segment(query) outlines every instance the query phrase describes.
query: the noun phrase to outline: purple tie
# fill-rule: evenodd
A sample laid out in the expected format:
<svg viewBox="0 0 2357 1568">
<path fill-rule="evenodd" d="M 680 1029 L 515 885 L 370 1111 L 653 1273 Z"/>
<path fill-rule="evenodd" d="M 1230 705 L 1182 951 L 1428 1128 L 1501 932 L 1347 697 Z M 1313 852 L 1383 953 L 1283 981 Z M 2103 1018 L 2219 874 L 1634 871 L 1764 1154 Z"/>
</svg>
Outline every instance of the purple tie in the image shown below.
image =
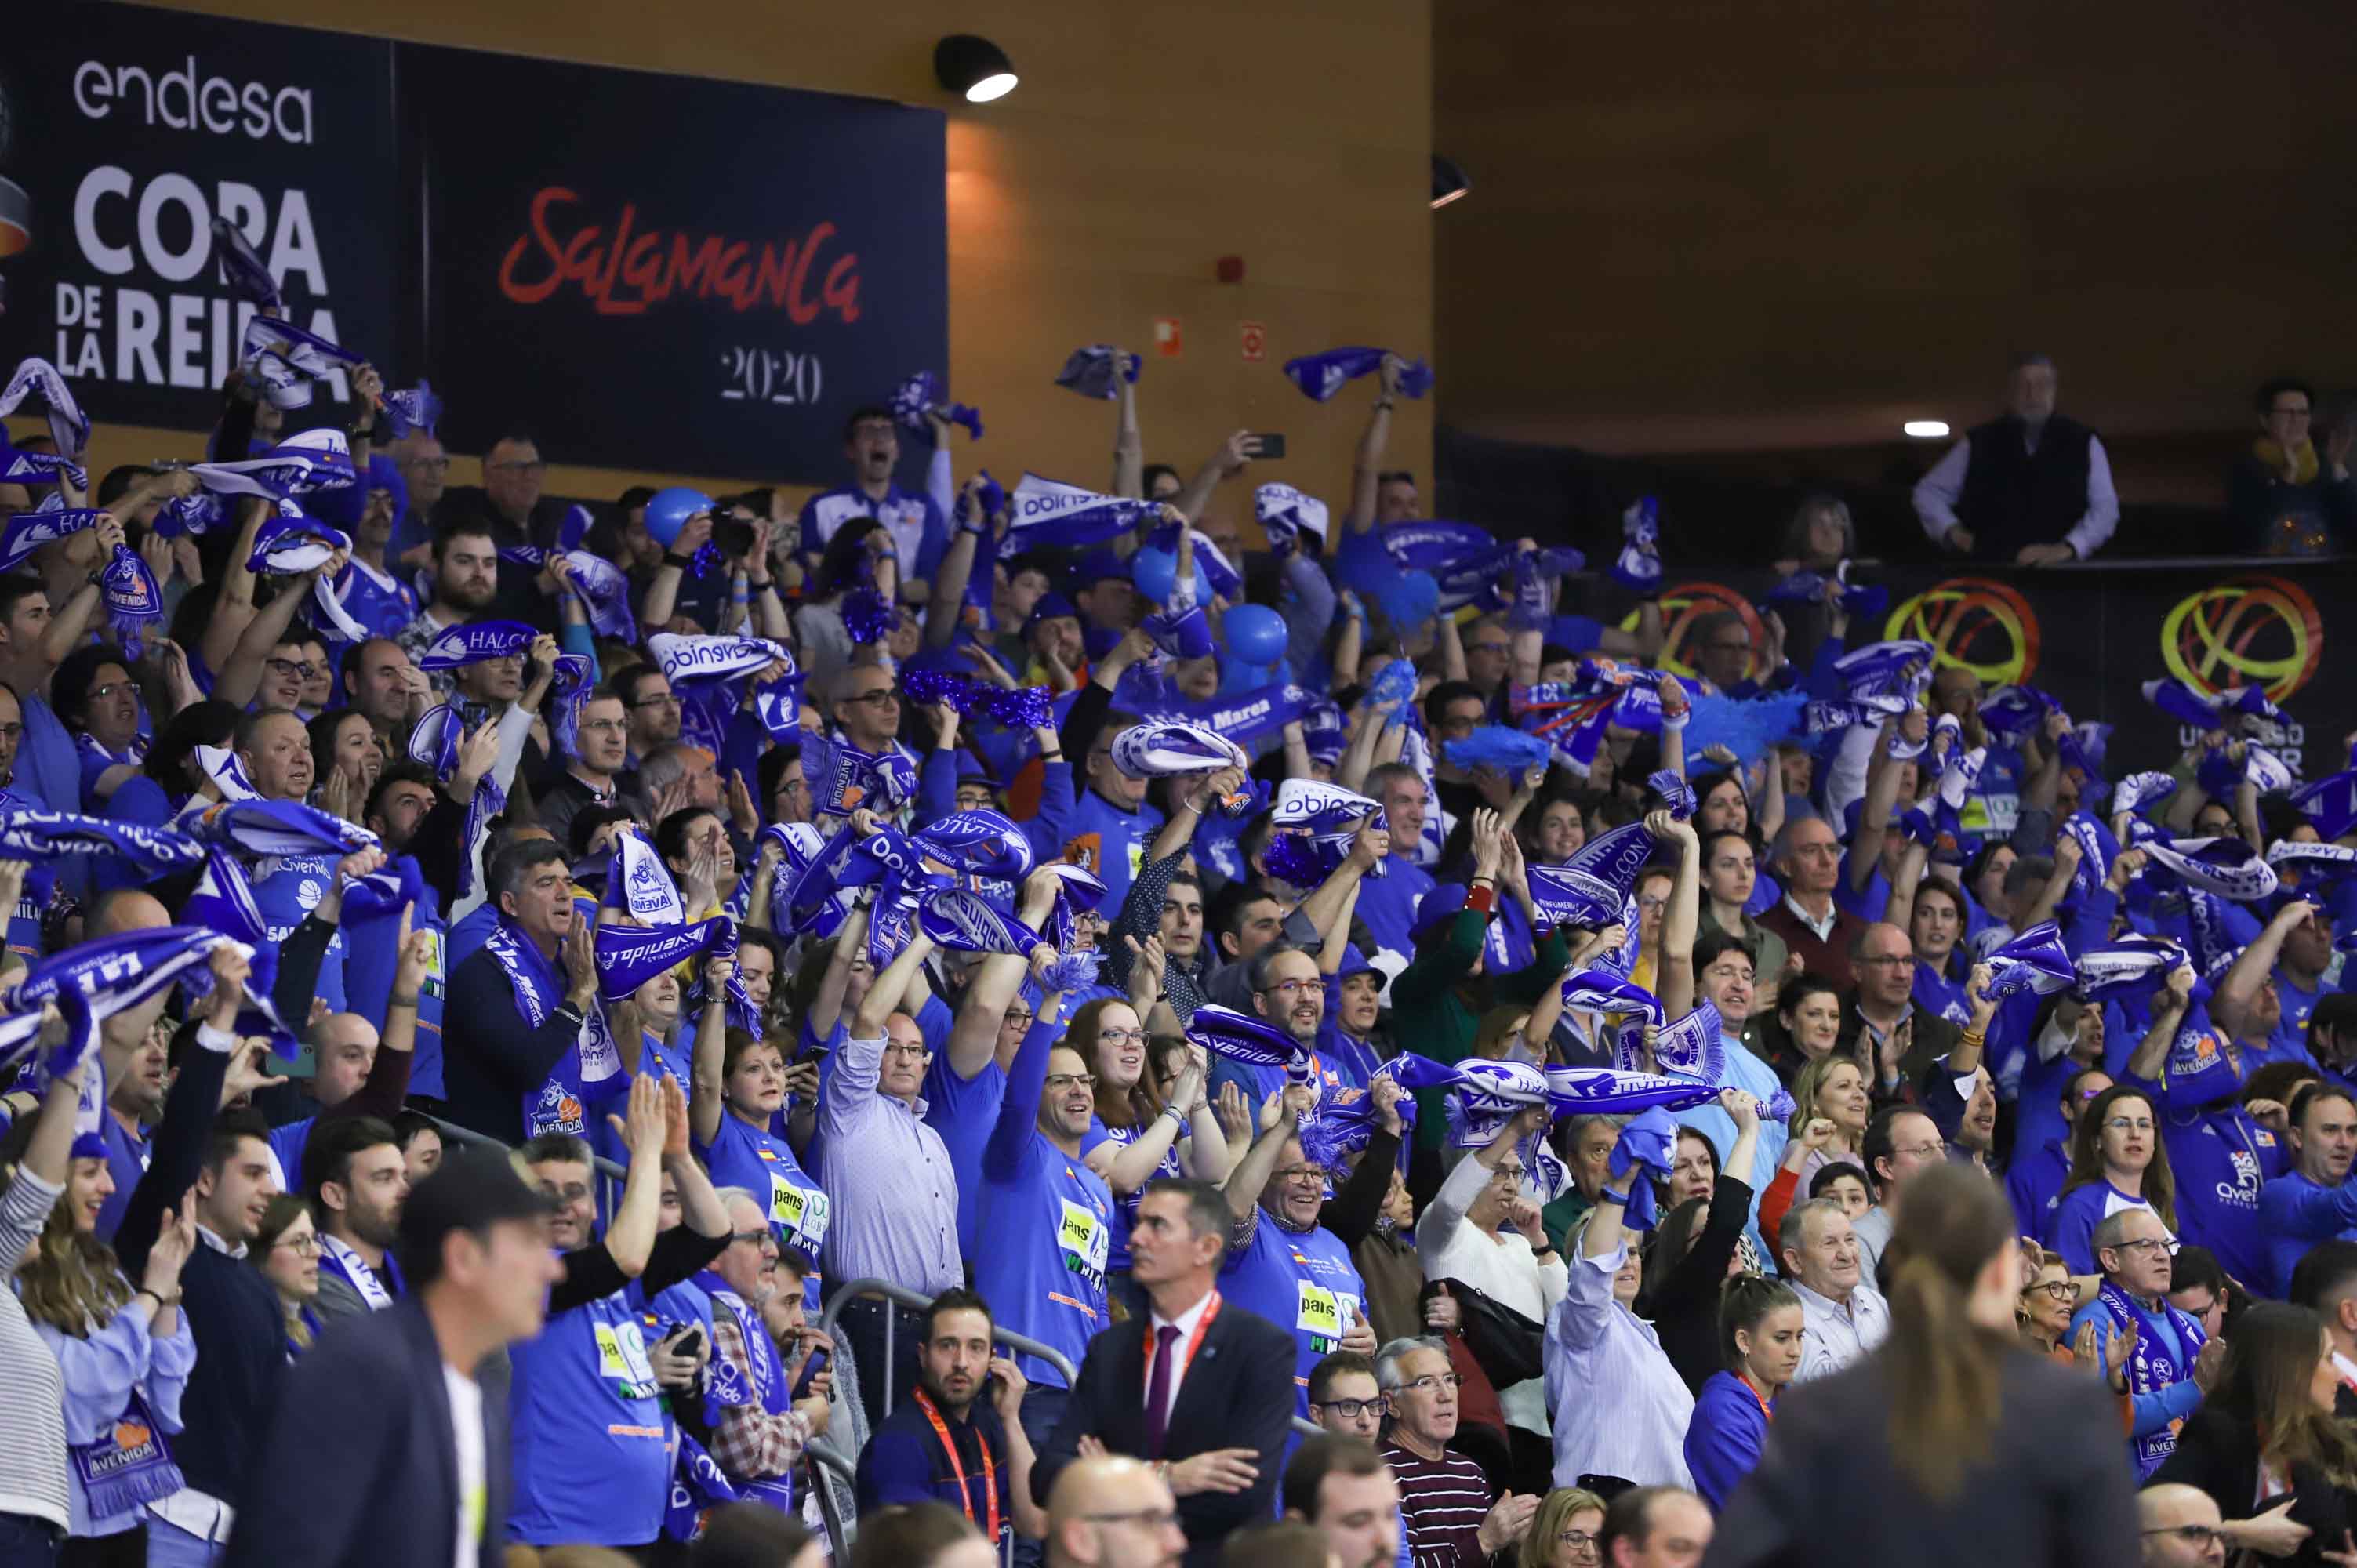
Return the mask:
<svg viewBox="0 0 2357 1568">
<path fill-rule="evenodd" d="M 1175 1326 L 1165 1326 L 1156 1329 L 1157 1346 L 1146 1397 L 1146 1444 L 1148 1460 L 1161 1457 L 1167 1429 L 1167 1411 L 1170 1397 L 1173 1378 L 1172 1364 L 1178 1330 Z"/>
</svg>

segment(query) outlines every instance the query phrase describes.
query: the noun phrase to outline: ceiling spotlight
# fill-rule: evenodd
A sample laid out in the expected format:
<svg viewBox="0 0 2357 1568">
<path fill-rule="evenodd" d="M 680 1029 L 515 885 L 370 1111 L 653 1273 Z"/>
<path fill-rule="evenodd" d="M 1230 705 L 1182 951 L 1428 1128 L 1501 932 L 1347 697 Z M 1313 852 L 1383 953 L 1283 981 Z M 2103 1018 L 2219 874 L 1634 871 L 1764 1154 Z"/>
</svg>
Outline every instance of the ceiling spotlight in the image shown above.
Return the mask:
<svg viewBox="0 0 2357 1568">
<path fill-rule="evenodd" d="M 976 35 L 947 35 L 937 42 L 934 61 L 937 77 L 944 88 L 975 103 L 996 101 L 1012 91 L 1019 81 L 1008 58 L 996 44 Z"/>
<path fill-rule="evenodd" d="M 1925 439 L 1944 438 L 1950 435 L 1950 426 L 1945 421 L 1932 420 L 1911 420 L 1904 423 L 1902 427 L 1904 435 L 1911 438 Z"/>
<path fill-rule="evenodd" d="M 1467 195 L 1472 189 L 1472 183 L 1460 166 L 1453 159 L 1436 154 L 1431 156 L 1431 207 L 1436 209 Z"/>
</svg>

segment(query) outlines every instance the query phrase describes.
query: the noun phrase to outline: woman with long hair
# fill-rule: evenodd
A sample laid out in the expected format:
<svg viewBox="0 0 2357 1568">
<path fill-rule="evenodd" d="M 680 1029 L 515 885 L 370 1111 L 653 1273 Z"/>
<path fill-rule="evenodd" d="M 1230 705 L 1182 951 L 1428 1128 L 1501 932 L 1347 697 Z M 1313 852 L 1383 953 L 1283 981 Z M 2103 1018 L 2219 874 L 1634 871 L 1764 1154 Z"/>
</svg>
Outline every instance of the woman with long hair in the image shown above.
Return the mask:
<svg viewBox="0 0 2357 1568">
<path fill-rule="evenodd" d="M 2074 1276 L 2099 1274 L 2092 1240 L 2095 1227 L 2112 1213 L 2137 1207 L 2152 1208 L 2173 1236 L 2179 1230 L 2173 1176 L 2152 1102 L 2143 1091 L 2126 1083 L 2104 1090 L 2080 1114 L 2073 1131 L 2071 1169 L 2056 1202 L 2044 1244 L 2059 1253 Z"/>
<path fill-rule="evenodd" d="M 1778 1399 L 1799 1369 L 1804 1337 L 1803 1314 L 1799 1296 L 1789 1285 L 1755 1275 L 1739 1274 L 1725 1281 L 1718 1317 L 1722 1366 L 1701 1387 L 1685 1441 L 1684 1455 L 1696 1489 L 1715 1509 L 1722 1509 L 1738 1483 L 1757 1466 Z"/>
<path fill-rule="evenodd" d="M 1824 1056 L 1812 1060 L 1797 1076 L 1792 1091 L 1796 1109 L 1788 1124 L 1792 1140 L 1784 1164 L 1796 1171 L 1796 1184 L 1804 1187 L 1813 1180 L 1817 1171 L 1828 1164 L 1849 1163 L 1865 1169 L 1861 1144 L 1872 1108 L 1867 1079 L 1857 1062 L 1850 1057 Z M 1819 1147 L 1803 1150 L 1803 1136 L 1810 1122 L 1822 1120 L 1830 1123 L 1835 1131 Z M 1792 1151 L 1803 1151 L 1796 1165 Z"/>
<path fill-rule="evenodd" d="M 1115 1194 L 1117 1213 L 1107 1259 L 1107 1288 L 1135 1312 L 1144 1311 L 1143 1297 L 1132 1294 L 1128 1239 L 1145 1187 L 1156 1178 L 1184 1176 L 1222 1180 L 1229 1171 L 1231 1154 L 1209 1094 L 1207 1064 L 1200 1051 L 1192 1050 L 1167 1100 L 1146 1071 L 1150 1043 L 1143 1021 L 1127 1000 L 1101 997 L 1083 1005 L 1073 1016 L 1063 1038 L 1084 1058 L 1095 1079 L 1096 1111 L 1082 1144 L 1083 1161 Z"/>
<path fill-rule="evenodd" d="M 197 1355 L 194 1341 L 178 1311 L 180 1272 L 198 1241 L 193 1195 L 164 1220 L 135 1289 L 96 1230 L 99 1212 L 115 1188 L 102 1141 L 87 1133 L 72 1140 L 64 1192 L 53 1203 L 39 1235 L 15 1272 L 15 1294 L 63 1373 L 65 1439 L 72 1484 L 70 1531 L 59 1562 L 76 1564 L 138 1564 L 145 1556 L 145 1506 L 179 1490 L 184 1483 L 166 1437 L 181 1430 L 180 1403 Z M 13 1164 L 32 1140 L 34 1118 L 27 1118 L 4 1151 Z"/>
<path fill-rule="evenodd" d="M 320 1244 L 315 1221 L 301 1194 L 283 1193 L 273 1197 L 266 1206 L 259 1231 L 248 1249 L 247 1259 L 269 1280 L 277 1296 L 285 1326 L 287 1354 L 290 1360 L 308 1349 L 323 1326 L 313 1306 L 319 1290 Z"/>
<path fill-rule="evenodd" d="M 1788 1085 L 1810 1064 L 1833 1055 L 1838 1045 L 1843 1015 L 1842 991 L 1831 979 L 1817 972 L 1805 972 L 1786 981 L 1779 992 L 1777 1020 L 1780 1026 L 1770 1050 L 1770 1062 Z"/>
<path fill-rule="evenodd" d="M 384 757 L 378 734 L 367 716 L 355 709 L 335 709 L 309 720 L 307 728 L 314 766 L 313 803 L 335 815 L 356 822 L 363 813 L 369 795 L 382 771 Z"/>
<path fill-rule="evenodd" d="M 1517 1550 L 1512 1568 L 1590 1568 L 1600 1562 L 1598 1541 L 1608 1504 L 1593 1491 L 1578 1487 L 1556 1487 L 1544 1495 Z"/>
<path fill-rule="evenodd" d="M 1813 1568 L 1887 1568 L 1888 1564 L 1955 1559 L 1958 1541 L 1969 1541 L 1974 1561 L 2009 1563 L 2121 1564 L 2135 1561 L 2137 1525 L 2132 1483 L 2119 1455 L 2117 1410 L 2098 1383 L 2021 1347 L 2014 1327 L 2022 1258 L 2009 1204 L 1983 1174 L 1947 1164 L 1911 1177 L 1885 1260 L 1890 1284 L 1890 1337 L 1859 1363 L 1788 1391 L 1774 1411 L 1775 1439 L 1719 1517 L 1708 1560 L 1715 1568 L 1807 1563 Z"/>
<path fill-rule="evenodd" d="M 2339 1380 L 2332 1340 L 2317 1315 L 2304 1305 L 2261 1301 L 2238 1318 L 2230 1336 L 2223 1380 L 2179 1431 L 2176 1450 L 2153 1475 L 2152 1482 L 2192 1485 L 2217 1501 L 2232 1547 L 2257 1546 L 2248 1536 L 2277 1523 L 2268 1518 L 2288 1502 L 2288 1522 L 2306 1527 L 2309 1533 L 2287 1560 L 2299 1565 L 2343 1560 L 2335 1549 L 2352 1525 L 2352 1491 L 2357 1491 L 2357 1435 L 2333 1415 Z"/>
</svg>

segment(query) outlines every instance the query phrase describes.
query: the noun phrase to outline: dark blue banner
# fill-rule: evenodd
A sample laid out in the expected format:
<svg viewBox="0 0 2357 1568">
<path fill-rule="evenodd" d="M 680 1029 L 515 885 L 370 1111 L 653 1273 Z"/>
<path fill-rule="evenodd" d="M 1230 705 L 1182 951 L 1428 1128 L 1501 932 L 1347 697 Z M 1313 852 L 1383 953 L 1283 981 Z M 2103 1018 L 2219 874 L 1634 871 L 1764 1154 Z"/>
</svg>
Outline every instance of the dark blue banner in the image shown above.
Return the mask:
<svg viewBox="0 0 2357 1568">
<path fill-rule="evenodd" d="M 421 149 L 428 194 L 425 367 L 449 402 L 443 437 L 459 450 L 481 450 L 507 428 L 529 429 L 550 461 L 831 482 L 844 477 L 842 424 L 856 406 L 885 401 L 899 378 L 947 365 L 944 116 L 878 101 L 438 48 L 404 47 L 399 54 L 405 129 Z M 902 467 L 920 476 L 922 454 L 911 449 Z"/>
<path fill-rule="evenodd" d="M 278 283 L 292 323 L 391 367 L 394 354 L 393 262 L 404 206 L 395 172 L 392 98 L 393 46 L 386 41 L 136 6 L 93 3 L 47 6 L 17 16 L 0 58 L 0 359 L 42 355 L 57 365 L 92 420 L 187 429 L 209 428 L 253 310 L 221 279 L 211 225 L 220 217 L 238 226 Z M 327 399 L 349 395 L 339 372 L 312 406 L 329 419 Z"/>
</svg>

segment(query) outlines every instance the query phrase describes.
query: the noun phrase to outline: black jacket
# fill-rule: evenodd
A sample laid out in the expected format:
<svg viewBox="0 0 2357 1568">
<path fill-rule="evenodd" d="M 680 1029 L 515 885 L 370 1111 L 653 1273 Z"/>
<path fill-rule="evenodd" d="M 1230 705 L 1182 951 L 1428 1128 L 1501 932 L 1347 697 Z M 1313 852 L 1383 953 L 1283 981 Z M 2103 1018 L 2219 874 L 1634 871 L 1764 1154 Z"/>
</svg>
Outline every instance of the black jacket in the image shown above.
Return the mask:
<svg viewBox="0 0 2357 1568">
<path fill-rule="evenodd" d="M 421 1302 L 412 1296 L 387 1309 L 339 1321 L 292 1368 L 253 1469 L 251 1484 L 239 1498 L 223 1568 L 270 1568 L 298 1562 L 317 1568 L 440 1568 L 450 1562 L 460 1505 L 457 1452 L 440 1351 Z M 479 1563 L 500 1562 L 508 1505 L 509 1438 L 505 1402 L 485 1397 L 482 1415 L 486 1491 Z"/>
<path fill-rule="evenodd" d="M 1895 1464 L 1888 1421 L 1894 1399 L 1888 1353 L 1878 1353 L 1834 1376 L 1790 1389 L 1780 1400 L 1759 1466 L 1740 1484 L 1719 1516 L 1704 1568 L 1788 1565 L 1792 1568 L 1983 1568 L 1993 1563 L 2013 1568 L 2137 1568 L 2139 1541 L 2130 1468 L 2122 1461 L 2118 1406 L 2096 1380 L 2022 1350 L 2007 1350 L 2003 1363 L 2000 1415 L 1986 1458 L 1967 1468 L 1954 1498 L 1934 1503 Z"/>
<path fill-rule="evenodd" d="M 528 1027 L 518 1009 L 515 986 L 487 946 L 468 956 L 450 974 L 445 1004 L 445 1090 L 449 1121 L 513 1145 L 524 1141 L 523 1099 L 542 1088 L 576 1038 L 581 1019 L 559 995 L 537 1029 Z"/>
<path fill-rule="evenodd" d="M 2176 1449 L 2151 1477 L 2153 1483 L 2172 1482 L 2188 1484 L 2213 1498 L 2226 1520 L 2246 1519 L 2266 1509 L 2257 1507 L 2260 1455 L 2255 1423 L 2222 1409 L 2203 1407 L 2189 1417 L 2179 1433 Z M 2321 1564 L 2320 1549 L 2336 1546 L 2352 1523 L 2351 1498 L 2311 1465 L 2295 1465 L 2291 1469 L 2292 1520 L 2309 1527 L 2309 1539 L 2286 1563 L 2298 1565 Z M 2281 1499 L 2280 1492 L 2266 1507 L 2272 1509 Z"/>
<path fill-rule="evenodd" d="M 1186 1369 L 1172 1405 L 1161 1458 L 1178 1460 L 1212 1449 L 1241 1447 L 1258 1451 L 1259 1476 L 1249 1490 L 1236 1494 L 1201 1493 L 1178 1500 L 1181 1524 L 1189 1540 L 1188 1568 L 1202 1568 L 1215 1561 L 1222 1541 L 1238 1526 L 1272 1518 L 1295 1408 L 1295 1339 L 1289 1332 L 1231 1303 L 1223 1303 Z M 1113 1453 L 1146 1458 L 1144 1396 L 1146 1370 L 1144 1348 L 1150 1315 L 1108 1327 L 1091 1341 L 1061 1422 L 1036 1462 L 1031 1477 L 1035 1499 L 1044 1507 L 1058 1474 L 1076 1457 L 1080 1436 L 1094 1435 Z"/>
</svg>

